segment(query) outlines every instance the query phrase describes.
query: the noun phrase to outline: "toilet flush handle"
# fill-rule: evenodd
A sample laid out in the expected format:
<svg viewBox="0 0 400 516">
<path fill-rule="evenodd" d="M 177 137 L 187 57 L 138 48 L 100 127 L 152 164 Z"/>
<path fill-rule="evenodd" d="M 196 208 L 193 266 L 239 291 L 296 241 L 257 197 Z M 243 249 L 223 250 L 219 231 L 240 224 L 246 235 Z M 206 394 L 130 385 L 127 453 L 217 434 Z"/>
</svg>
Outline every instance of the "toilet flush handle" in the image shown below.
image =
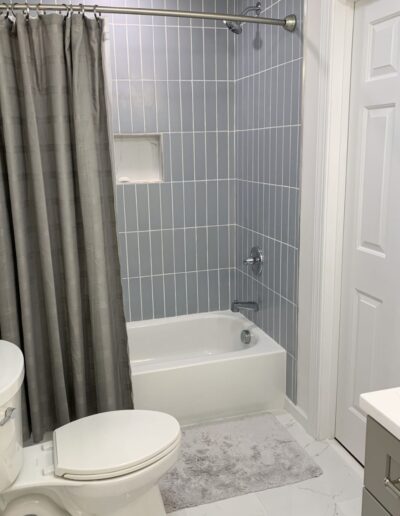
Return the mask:
<svg viewBox="0 0 400 516">
<path fill-rule="evenodd" d="M 0 427 L 4 426 L 12 417 L 13 414 L 15 410 L 15 408 L 9 407 L 5 410 L 4 416 L 0 421 Z"/>
</svg>

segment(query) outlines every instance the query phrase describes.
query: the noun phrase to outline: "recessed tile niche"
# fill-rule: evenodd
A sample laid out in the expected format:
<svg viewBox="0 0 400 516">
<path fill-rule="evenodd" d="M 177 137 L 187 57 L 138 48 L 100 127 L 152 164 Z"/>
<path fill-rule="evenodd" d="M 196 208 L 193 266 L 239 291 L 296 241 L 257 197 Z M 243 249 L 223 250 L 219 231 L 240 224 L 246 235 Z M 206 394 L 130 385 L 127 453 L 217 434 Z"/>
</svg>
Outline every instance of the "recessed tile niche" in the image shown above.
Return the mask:
<svg viewBox="0 0 400 516">
<path fill-rule="evenodd" d="M 162 166 L 162 155 L 161 134 L 119 134 L 114 136 L 115 172 L 117 184 L 136 183 L 156 183 L 163 181 Z"/>
</svg>

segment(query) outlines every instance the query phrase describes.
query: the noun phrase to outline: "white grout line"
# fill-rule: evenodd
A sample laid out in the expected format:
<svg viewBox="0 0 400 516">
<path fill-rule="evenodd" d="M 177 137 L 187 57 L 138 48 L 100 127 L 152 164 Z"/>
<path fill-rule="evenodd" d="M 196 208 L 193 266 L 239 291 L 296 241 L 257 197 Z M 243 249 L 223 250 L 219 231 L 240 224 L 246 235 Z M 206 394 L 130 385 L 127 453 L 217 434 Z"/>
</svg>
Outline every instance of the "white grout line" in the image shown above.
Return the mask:
<svg viewBox="0 0 400 516">
<path fill-rule="evenodd" d="M 141 81 L 140 79 L 141 85 L 142 100 L 143 118 L 143 125 L 144 129 L 143 132 L 146 133 L 146 115 L 145 111 L 144 94 L 143 70 L 143 58 L 142 37 L 142 27 L 140 23 L 138 31 L 139 31 L 139 44 L 140 66 L 140 73 Z"/>
<path fill-rule="evenodd" d="M 145 275 L 137 276 L 126 277 L 120 278 L 124 280 L 138 279 L 153 278 L 165 276 L 172 276 L 185 275 L 196 272 L 203 273 L 222 271 L 232 270 L 232 267 L 222 267 L 222 268 L 200 269 L 196 271 L 197 270 L 190 270 L 186 272 L 175 272 L 160 274 Z M 265 285 L 263 286 L 267 288 Z"/>
<path fill-rule="evenodd" d="M 193 187 L 194 195 L 194 213 L 195 227 L 197 227 L 197 195 L 196 172 L 196 141 L 195 134 L 194 99 L 194 90 L 192 87 L 192 112 L 193 148 L 193 165 L 194 189 Z M 191 49 L 190 47 L 191 61 L 191 73 L 192 81 L 194 76 L 193 61 L 193 25 L 191 22 L 190 29 L 190 41 Z M 196 280 L 196 311 L 200 310 L 199 309 L 199 283 L 198 274 L 197 271 L 195 276 Z M 195 238 L 195 250 L 196 272 L 198 268 L 198 255 L 197 236 L 197 232 L 195 228 L 194 232 Z M 192 8 L 192 0 L 190 7 Z"/>
<path fill-rule="evenodd" d="M 180 106 L 180 118 L 181 130 L 183 130 L 183 116 L 182 93 L 182 79 L 181 56 L 181 32 L 182 31 L 178 30 L 178 53 L 179 75 Z M 186 241 L 186 233 L 185 229 L 186 219 L 185 189 L 185 184 L 182 185 L 183 211 L 183 228 L 184 250 L 185 272 L 187 271 Z M 184 156 L 183 141 L 183 135 L 181 135 L 181 151 L 182 173 L 182 179 L 184 182 L 185 176 Z M 185 275 L 185 286 L 186 308 L 186 315 L 188 312 L 188 294 L 187 275 Z M 178 9 L 179 5 L 180 0 L 178 0 Z"/>
<path fill-rule="evenodd" d="M 205 189 L 205 199 L 206 221 L 208 224 L 208 182 L 207 184 L 208 178 L 207 146 L 207 139 L 205 135 L 205 176 L 206 180 Z M 207 114 L 206 103 L 206 93 L 205 82 L 203 89 L 204 95 L 204 115 L 205 125 L 206 131 L 208 128 Z M 203 80 L 206 76 L 205 69 L 205 33 L 203 30 L 203 50 L 202 54 L 203 58 Z M 207 270 L 209 266 L 208 253 L 208 230 L 206 227 L 206 256 Z M 209 310 L 210 305 L 209 294 L 209 278 L 207 275 L 207 309 Z M 204 0 L 202 0 L 202 8 L 204 11 Z M 205 29 L 205 20 L 203 20 L 203 26 Z"/>
<path fill-rule="evenodd" d="M 125 188 L 126 187 L 122 186 L 122 190 L 123 196 L 122 200 L 124 217 L 125 239 L 125 249 L 126 261 L 126 265 L 128 276 L 129 277 L 130 270 L 129 266 L 128 247 L 126 227 L 126 209 L 125 192 Z M 130 288 L 130 283 L 128 280 L 128 302 L 129 314 L 129 318 L 130 322 L 133 318 L 132 317 L 131 305 Z"/>
<path fill-rule="evenodd" d="M 139 281 L 139 285 L 140 307 L 140 318 L 143 319 L 143 305 L 142 290 L 141 281 Z M 139 233 L 138 231 L 137 235 L 138 255 L 138 264 L 139 274 L 141 271 L 140 244 Z M 136 184 L 135 186 L 135 196 L 136 216 L 137 228 L 139 228 L 138 208 L 137 189 Z"/>
<path fill-rule="evenodd" d="M 151 233 L 150 231 L 148 232 L 149 238 L 149 257 L 150 267 L 151 285 L 151 289 L 152 309 L 152 318 L 154 318 L 154 293 L 153 272 L 153 259 L 152 246 Z M 150 185 L 147 185 L 147 190 L 148 212 L 148 221 L 149 231 L 151 228 L 150 205 L 150 197 L 149 193 Z"/>
<path fill-rule="evenodd" d="M 169 76 L 168 53 L 168 39 L 167 35 L 168 31 L 168 26 L 166 23 L 164 28 L 165 32 L 165 49 L 166 69 L 167 79 Z M 168 121 L 169 133 L 171 130 L 171 115 L 170 98 L 169 83 L 167 80 L 167 94 L 168 116 Z M 172 146 L 171 139 L 170 135 L 168 136 L 169 144 L 170 170 L 171 177 L 170 178 L 172 181 Z M 172 226 L 174 229 L 174 214 L 173 191 L 173 185 L 171 181 L 170 185 L 171 195 L 172 217 Z M 172 256 L 173 261 L 174 273 L 175 271 L 175 235 L 173 230 L 172 235 L 173 257 Z M 175 312 L 175 316 L 177 313 L 176 285 L 176 277 L 174 274 L 174 292 Z M 166 8 L 166 0 L 164 0 L 164 5 Z"/>
<path fill-rule="evenodd" d="M 218 83 L 215 81 L 216 107 L 216 172 L 216 176 L 219 180 L 219 139 L 218 126 L 219 128 L 218 119 L 219 121 L 218 112 L 219 101 L 218 96 Z M 214 58 L 215 76 L 216 80 L 218 76 L 218 66 L 217 59 L 218 49 L 217 51 L 218 46 L 217 31 L 214 32 L 215 49 Z M 217 180 L 216 184 L 217 194 L 217 227 L 219 224 L 219 183 Z M 219 252 L 220 244 L 220 238 L 219 229 L 217 229 L 217 262 L 219 267 L 220 254 Z M 221 304 L 220 299 L 220 282 L 221 280 L 219 270 L 218 273 L 218 287 L 217 291 L 218 295 L 218 308 L 220 309 Z M 215 0 L 215 11 L 217 11 L 217 0 Z"/>
</svg>

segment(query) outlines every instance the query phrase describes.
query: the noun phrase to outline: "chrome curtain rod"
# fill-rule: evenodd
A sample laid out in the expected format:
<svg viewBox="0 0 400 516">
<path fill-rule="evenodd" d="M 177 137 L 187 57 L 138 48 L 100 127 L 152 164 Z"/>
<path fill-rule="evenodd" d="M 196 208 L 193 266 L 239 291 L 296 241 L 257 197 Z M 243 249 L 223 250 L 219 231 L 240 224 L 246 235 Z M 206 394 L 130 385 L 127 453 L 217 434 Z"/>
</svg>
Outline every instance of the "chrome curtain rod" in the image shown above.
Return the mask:
<svg viewBox="0 0 400 516">
<path fill-rule="evenodd" d="M 289 15 L 282 19 L 259 17 L 234 15 L 218 13 L 188 11 L 161 9 L 154 9 L 123 7 L 112 7 L 92 5 L 85 5 L 81 4 L 77 5 L 65 5 L 46 4 L 12 3 L 14 4 L 0 3 L 0 10 L 23 11 L 29 16 L 29 11 L 45 12 L 50 11 L 54 11 L 58 12 L 62 11 L 84 13 L 92 12 L 96 15 L 105 14 L 122 14 L 135 15 L 158 16 L 199 19 L 223 21 L 243 22 L 259 24 L 280 26 L 292 33 L 296 29 L 297 20 L 295 15 Z"/>
</svg>

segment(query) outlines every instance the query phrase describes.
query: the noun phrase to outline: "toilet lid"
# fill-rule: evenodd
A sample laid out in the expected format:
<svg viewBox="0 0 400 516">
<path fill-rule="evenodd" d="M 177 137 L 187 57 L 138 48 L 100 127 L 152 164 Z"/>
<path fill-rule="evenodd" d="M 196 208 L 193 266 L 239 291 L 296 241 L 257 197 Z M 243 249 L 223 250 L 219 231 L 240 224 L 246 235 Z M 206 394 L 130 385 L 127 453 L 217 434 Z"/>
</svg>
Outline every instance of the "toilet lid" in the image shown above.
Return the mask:
<svg viewBox="0 0 400 516">
<path fill-rule="evenodd" d="M 57 429 L 53 434 L 55 475 L 76 480 L 95 480 L 116 477 L 138 470 L 155 462 L 171 451 L 180 443 L 180 427 L 176 419 L 165 413 L 141 410 L 122 410 L 97 414 L 80 419 Z"/>
</svg>

